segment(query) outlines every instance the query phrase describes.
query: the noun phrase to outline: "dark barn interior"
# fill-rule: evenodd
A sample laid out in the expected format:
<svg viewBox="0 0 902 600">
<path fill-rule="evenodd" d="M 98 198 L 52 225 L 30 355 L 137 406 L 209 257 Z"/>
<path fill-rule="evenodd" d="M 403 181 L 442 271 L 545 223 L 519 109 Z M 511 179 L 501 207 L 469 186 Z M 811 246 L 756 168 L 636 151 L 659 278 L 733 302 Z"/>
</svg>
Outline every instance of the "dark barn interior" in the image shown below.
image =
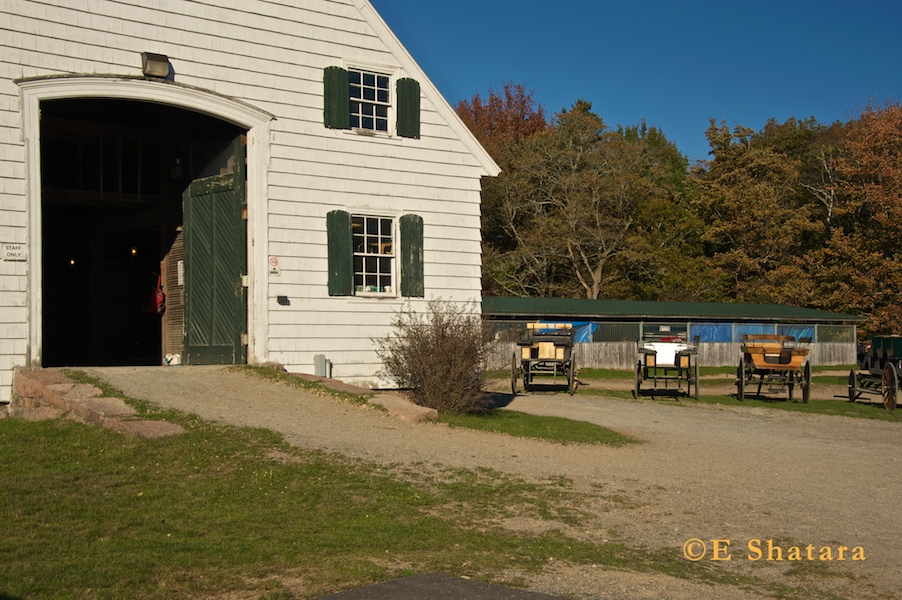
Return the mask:
<svg viewBox="0 0 902 600">
<path fill-rule="evenodd" d="M 42 294 L 42 366 L 129 365 L 159 365 L 165 353 L 179 352 L 183 333 L 181 274 L 182 193 L 193 179 L 203 175 L 242 130 L 234 125 L 195 112 L 152 103 L 109 99 L 66 99 L 41 103 L 41 147 L 43 287 Z M 166 297 L 165 310 L 160 311 L 154 299 L 158 281 Z"/>
</svg>

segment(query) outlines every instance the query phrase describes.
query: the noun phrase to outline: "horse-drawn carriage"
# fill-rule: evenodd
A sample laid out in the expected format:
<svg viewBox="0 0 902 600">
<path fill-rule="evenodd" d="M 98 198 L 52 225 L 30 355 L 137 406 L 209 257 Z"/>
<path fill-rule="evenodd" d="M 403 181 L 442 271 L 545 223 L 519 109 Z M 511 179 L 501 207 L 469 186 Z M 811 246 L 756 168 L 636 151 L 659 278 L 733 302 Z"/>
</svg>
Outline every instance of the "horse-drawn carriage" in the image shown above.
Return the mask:
<svg viewBox="0 0 902 600">
<path fill-rule="evenodd" d="M 892 411 L 896 407 L 899 388 L 899 372 L 902 361 L 902 336 L 894 335 L 877 335 L 872 337 L 870 341 L 861 346 L 858 357 L 858 366 L 862 371 L 858 372 L 854 370 L 850 371 L 848 383 L 848 401 L 853 402 L 861 400 L 864 395 L 875 395 L 880 396 L 886 409 Z"/>
<path fill-rule="evenodd" d="M 673 396 L 681 395 L 699 397 L 698 385 L 699 381 L 698 346 L 697 342 L 688 342 L 684 336 L 672 334 L 666 327 L 663 331 L 643 336 L 638 342 L 638 359 L 635 376 L 634 398 L 643 394 Z M 647 390 L 642 389 L 644 382 L 651 382 L 651 388 Z"/>
<path fill-rule="evenodd" d="M 747 387 L 757 381 L 757 395 L 761 395 L 762 391 L 783 393 L 788 390 L 788 399 L 792 401 L 796 384 L 801 387 L 803 403 L 807 403 L 810 397 L 811 377 L 811 365 L 808 359 L 810 338 L 801 338 L 797 341 L 793 336 L 762 334 L 740 336 L 742 356 L 737 369 L 737 396 L 739 400 L 745 399 Z"/>
<path fill-rule="evenodd" d="M 573 353 L 574 347 L 574 331 L 571 323 L 527 323 L 527 337 L 518 343 L 518 350 L 513 353 L 511 369 L 511 384 L 512 394 L 517 395 L 517 377 L 522 377 L 525 391 L 534 390 L 537 383 L 552 386 L 561 386 L 565 384 L 570 395 L 576 392 L 577 375 Z"/>
</svg>

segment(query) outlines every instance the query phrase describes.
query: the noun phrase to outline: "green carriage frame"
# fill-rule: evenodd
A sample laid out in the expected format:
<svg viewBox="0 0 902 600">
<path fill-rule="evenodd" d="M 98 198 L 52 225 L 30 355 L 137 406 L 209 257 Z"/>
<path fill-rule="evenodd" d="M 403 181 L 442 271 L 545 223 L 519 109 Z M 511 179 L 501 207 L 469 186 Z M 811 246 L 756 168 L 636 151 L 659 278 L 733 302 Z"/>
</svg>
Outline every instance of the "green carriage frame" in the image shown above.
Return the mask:
<svg viewBox="0 0 902 600">
<path fill-rule="evenodd" d="M 849 402 L 856 402 L 868 395 L 875 395 L 880 397 L 885 408 L 889 411 L 893 411 L 898 403 L 899 383 L 899 372 L 902 367 L 902 335 L 876 335 L 860 346 L 857 360 L 860 371 L 851 370 L 848 379 L 848 392 L 847 397 Z"/>
</svg>

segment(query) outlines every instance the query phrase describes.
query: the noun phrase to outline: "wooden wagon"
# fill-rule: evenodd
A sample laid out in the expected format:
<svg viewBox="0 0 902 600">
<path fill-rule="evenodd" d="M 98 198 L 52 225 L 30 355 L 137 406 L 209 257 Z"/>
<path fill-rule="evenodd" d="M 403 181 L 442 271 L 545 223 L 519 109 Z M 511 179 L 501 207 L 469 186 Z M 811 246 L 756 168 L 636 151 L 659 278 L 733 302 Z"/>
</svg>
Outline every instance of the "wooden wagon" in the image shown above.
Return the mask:
<svg viewBox="0 0 902 600">
<path fill-rule="evenodd" d="M 754 335 L 749 334 L 740 337 L 742 354 L 737 370 L 737 396 L 739 400 L 745 399 L 747 387 L 757 381 L 757 395 L 761 395 L 762 391 L 782 393 L 788 391 L 788 400 L 793 401 L 794 388 L 797 384 L 801 387 L 803 403 L 807 403 L 810 398 L 811 376 L 811 365 L 808 359 L 810 338 L 801 338 L 797 341 L 793 336 L 764 334 Z"/>
<path fill-rule="evenodd" d="M 698 385 L 699 381 L 698 346 L 697 342 L 688 342 L 683 336 L 673 335 L 666 331 L 647 335 L 638 341 L 638 360 L 636 369 L 633 396 L 638 398 L 642 394 L 652 395 L 675 396 L 681 395 L 699 397 Z M 642 390 L 645 382 L 650 382 L 651 386 L 648 390 Z"/>
<path fill-rule="evenodd" d="M 848 401 L 853 402 L 862 400 L 864 396 L 871 395 L 879 396 L 887 410 L 892 411 L 896 407 L 899 389 L 899 371 L 902 364 L 902 336 L 896 335 L 875 335 L 859 349 L 858 366 L 861 371 L 850 370 L 848 385 Z"/>
<path fill-rule="evenodd" d="M 571 395 L 576 391 L 577 373 L 573 354 L 574 344 L 574 331 L 571 323 L 527 323 L 527 337 L 518 343 L 518 350 L 513 353 L 511 368 L 511 392 L 516 395 L 518 377 L 522 377 L 525 391 L 535 389 L 536 380 L 538 376 L 538 383 L 548 386 L 566 386 Z"/>
</svg>

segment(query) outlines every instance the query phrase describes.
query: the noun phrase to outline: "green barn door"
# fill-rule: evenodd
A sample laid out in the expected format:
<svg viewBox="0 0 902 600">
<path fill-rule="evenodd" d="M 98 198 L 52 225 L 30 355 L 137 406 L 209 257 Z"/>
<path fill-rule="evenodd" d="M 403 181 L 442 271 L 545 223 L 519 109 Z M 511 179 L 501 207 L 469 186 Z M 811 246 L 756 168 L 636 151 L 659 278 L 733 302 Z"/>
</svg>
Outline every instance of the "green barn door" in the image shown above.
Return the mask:
<svg viewBox="0 0 902 600">
<path fill-rule="evenodd" d="M 232 154 L 220 169 L 220 174 L 194 180 L 183 195 L 185 329 L 184 334 L 184 361 L 188 364 L 238 364 L 246 362 L 246 263 L 246 222 L 243 217 L 245 203 L 244 146 L 240 138 L 233 143 Z"/>
</svg>

